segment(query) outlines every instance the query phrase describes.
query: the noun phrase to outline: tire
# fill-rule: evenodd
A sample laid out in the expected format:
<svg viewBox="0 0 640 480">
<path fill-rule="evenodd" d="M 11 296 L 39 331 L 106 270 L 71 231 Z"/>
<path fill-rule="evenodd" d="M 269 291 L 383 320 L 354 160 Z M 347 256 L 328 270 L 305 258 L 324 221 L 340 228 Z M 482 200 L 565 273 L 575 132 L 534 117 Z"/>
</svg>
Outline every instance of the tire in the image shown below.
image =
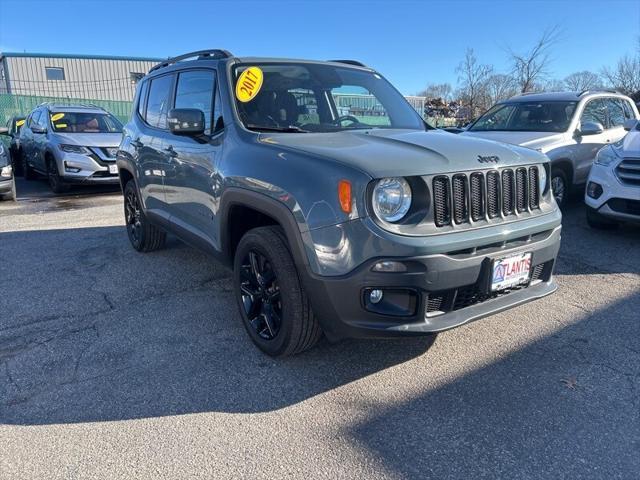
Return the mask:
<svg viewBox="0 0 640 480">
<path fill-rule="evenodd" d="M 69 189 L 69 185 L 64 183 L 62 179 L 59 174 L 56 161 L 50 158 L 47 162 L 47 176 L 49 185 L 51 189 L 55 194 L 59 194 L 66 193 Z"/>
<path fill-rule="evenodd" d="M 602 230 L 611 230 L 615 229 L 619 227 L 619 223 L 607 218 L 602 215 L 595 209 L 588 206 L 586 208 L 586 217 L 588 225 L 592 228 Z"/>
<path fill-rule="evenodd" d="M 163 248 L 166 241 L 166 233 L 154 225 L 149 222 L 142 209 L 137 189 L 134 180 L 129 180 L 125 186 L 124 191 L 124 210 L 127 233 L 130 241 L 134 249 L 140 252 L 151 252 Z"/>
<path fill-rule="evenodd" d="M 23 176 L 25 180 L 33 180 L 37 177 L 33 169 L 29 166 L 25 155 L 23 153 L 21 156 L 22 170 Z"/>
<path fill-rule="evenodd" d="M 280 227 L 267 226 L 252 229 L 243 236 L 237 248 L 234 260 L 234 289 L 243 323 L 249 335 L 258 348 L 271 357 L 284 357 L 300 353 L 314 346 L 322 335 L 320 326 L 312 311 L 309 300 L 303 288 L 285 237 Z"/>
<path fill-rule="evenodd" d="M 570 192 L 570 187 L 567 176 L 564 170 L 557 168 L 553 168 L 551 174 L 551 184 L 552 192 L 557 203 L 559 207 L 564 207 L 567 203 Z"/>
</svg>

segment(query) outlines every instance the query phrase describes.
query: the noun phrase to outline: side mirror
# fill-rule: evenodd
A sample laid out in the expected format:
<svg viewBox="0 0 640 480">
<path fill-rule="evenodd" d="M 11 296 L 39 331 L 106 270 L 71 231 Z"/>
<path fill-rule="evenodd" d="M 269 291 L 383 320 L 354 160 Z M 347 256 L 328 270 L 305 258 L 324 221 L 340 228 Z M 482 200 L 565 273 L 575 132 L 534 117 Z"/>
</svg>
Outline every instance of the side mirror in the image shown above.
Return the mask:
<svg viewBox="0 0 640 480">
<path fill-rule="evenodd" d="M 205 119 L 204 114 L 200 109 L 180 108 L 179 108 L 169 110 L 167 121 L 168 126 L 171 133 L 178 135 L 196 136 L 204 133 L 205 127 Z"/>
<path fill-rule="evenodd" d="M 0 127 L 0 135 L 8 135 L 9 133 L 9 129 L 6 127 Z"/>
<path fill-rule="evenodd" d="M 36 134 L 43 134 L 47 133 L 47 128 L 39 125 L 32 125 L 31 127 L 31 131 Z"/>
<path fill-rule="evenodd" d="M 638 123 L 639 122 L 635 119 L 628 119 L 630 120 L 626 120 L 623 125 L 624 130 L 629 131 L 633 129 Z M 1 134 L 1 129 L 0 132 Z"/>
<path fill-rule="evenodd" d="M 578 129 L 576 133 L 581 136 L 595 135 L 603 133 L 604 129 L 603 125 L 598 122 L 586 122 L 581 125 L 580 129 Z"/>
</svg>

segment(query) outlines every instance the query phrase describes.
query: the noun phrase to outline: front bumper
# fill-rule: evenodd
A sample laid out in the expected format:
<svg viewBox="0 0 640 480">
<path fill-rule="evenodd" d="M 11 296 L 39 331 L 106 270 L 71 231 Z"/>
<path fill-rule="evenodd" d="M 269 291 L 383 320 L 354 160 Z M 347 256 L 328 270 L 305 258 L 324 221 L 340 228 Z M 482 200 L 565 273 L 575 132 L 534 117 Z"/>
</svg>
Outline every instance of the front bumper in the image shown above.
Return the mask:
<svg viewBox="0 0 640 480">
<path fill-rule="evenodd" d="M 3 177 L 1 178 L 0 179 L 0 194 L 7 194 L 12 192 L 13 190 L 14 180 L 13 182 L 13 177 L 8 178 L 4 177 Z"/>
<path fill-rule="evenodd" d="M 605 166 L 595 163 L 592 167 L 587 185 L 592 182 L 598 185 L 602 188 L 602 192 L 598 198 L 594 198 L 585 193 L 585 204 L 598 211 L 601 215 L 618 220 L 623 221 L 640 222 L 640 187 L 625 184 L 621 183 L 615 174 L 614 170 L 615 166 Z"/>
<path fill-rule="evenodd" d="M 394 257 L 389 259 L 406 263 L 410 267 L 406 273 L 378 273 L 370 270 L 380 258 L 367 261 L 348 275 L 337 277 L 305 275 L 305 286 L 314 310 L 327 336 L 333 340 L 348 337 L 381 337 L 411 335 L 422 335 L 445 330 L 482 318 L 550 294 L 557 288 L 552 274 L 560 243 L 561 225 L 551 229 L 515 240 L 504 245 L 490 245 L 474 251 L 459 251 L 448 254 L 435 254 L 413 257 Z M 488 294 L 488 284 L 492 260 L 524 252 L 532 252 L 532 278 L 528 284 L 507 292 Z M 401 304 L 401 308 L 389 308 L 390 315 L 370 311 L 365 294 L 374 288 L 387 292 Z"/>
<path fill-rule="evenodd" d="M 96 154 L 89 155 L 65 152 L 58 160 L 58 167 L 60 175 L 65 183 L 78 185 L 87 184 L 119 184 L 119 177 L 117 173 L 113 174 L 109 172 L 110 165 L 115 166 L 115 159 L 109 160 L 100 157 Z"/>
</svg>

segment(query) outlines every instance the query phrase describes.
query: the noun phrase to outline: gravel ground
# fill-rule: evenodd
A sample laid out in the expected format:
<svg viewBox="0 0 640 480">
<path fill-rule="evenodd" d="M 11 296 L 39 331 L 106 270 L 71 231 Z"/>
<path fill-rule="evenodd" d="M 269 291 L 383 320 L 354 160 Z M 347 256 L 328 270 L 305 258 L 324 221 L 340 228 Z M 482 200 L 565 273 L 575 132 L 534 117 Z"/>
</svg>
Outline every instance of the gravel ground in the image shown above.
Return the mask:
<svg viewBox="0 0 640 480">
<path fill-rule="evenodd" d="M 166 250 L 142 255 L 130 248 L 123 226 L 122 197 L 116 191 L 77 191 L 65 197 L 51 197 L 44 182 L 18 182 L 18 203 L 0 203 L 0 268 L 3 287 L 0 296 L 0 479 L 161 478 L 370 478 L 637 478 L 640 467 L 640 229 L 627 227 L 610 233 L 588 229 L 579 200 L 565 211 L 562 249 L 556 271 L 560 290 L 550 297 L 438 335 L 437 339 L 327 342 L 300 356 L 283 360 L 271 360 L 253 347 L 238 318 L 227 271 L 199 252 L 170 237 Z"/>
</svg>

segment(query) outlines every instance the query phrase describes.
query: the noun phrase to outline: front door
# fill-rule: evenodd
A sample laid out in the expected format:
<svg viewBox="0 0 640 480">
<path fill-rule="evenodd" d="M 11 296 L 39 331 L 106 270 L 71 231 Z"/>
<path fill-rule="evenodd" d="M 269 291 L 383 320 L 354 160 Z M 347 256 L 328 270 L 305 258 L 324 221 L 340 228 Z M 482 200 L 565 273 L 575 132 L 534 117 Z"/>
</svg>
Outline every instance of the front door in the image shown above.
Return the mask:
<svg viewBox="0 0 640 480">
<path fill-rule="evenodd" d="M 218 164 L 223 146 L 221 133 L 215 132 L 214 125 L 220 123 L 215 121 L 214 106 L 214 93 L 216 89 L 216 80 L 215 71 L 211 69 L 195 69 L 180 72 L 177 79 L 174 108 L 189 108 L 201 110 L 205 117 L 205 131 L 203 135 L 197 136 L 172 135 L 166 140 L 165 150 L 171 162 L 171 175 L 165 176 L 165 193 L 172 217 L 171 221 L 207 243 L 219 248 L 216 228 L 219 193 Z"/>
<path fill-rule="evenodd" d="M 588 102 L 584 108 L 580 118 L 580 125 L 589 122 L 600 123 L 604 129 L 602 133 L 593 135 L 584 135 L 576 138 L 577 146 L 577 151 L 574 178 L 574 184 L 582 184 L 586 182 L 588 175 L 597 153 L 603 146 L 611 142 L 611 137 L 612 133 L 608 127 L 607 102 L 605 98 L 597 98 Z"/>
</svg>

